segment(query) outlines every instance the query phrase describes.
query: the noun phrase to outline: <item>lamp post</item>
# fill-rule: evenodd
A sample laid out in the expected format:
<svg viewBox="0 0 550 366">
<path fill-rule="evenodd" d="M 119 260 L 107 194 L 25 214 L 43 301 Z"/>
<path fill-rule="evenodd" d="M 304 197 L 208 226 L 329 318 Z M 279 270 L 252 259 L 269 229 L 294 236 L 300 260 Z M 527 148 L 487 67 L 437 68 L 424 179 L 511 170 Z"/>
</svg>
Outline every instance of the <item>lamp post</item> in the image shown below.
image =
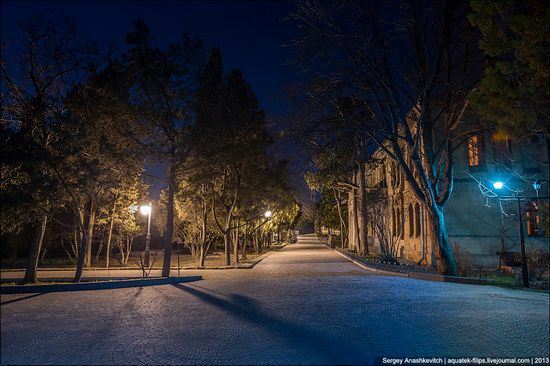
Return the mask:
<svg viewBox="0 0 550 366">
<path fill-rule="evenodd" d="M 267 223 L 272 215 L 272 212 L 269 210 L 268 210 L 264 213 L 264 218 L 265 216 L 266 220 L 265 222 Z M 269 247 L 271 243 L 271 234 L 268 230 L 267 235 L 267 246 Z"/>
<path fill-rule="evenodd" d="M 536 181 L 532 184 L 537 193 L 537 197 L 525 196 L 502 196 L 499 194 L 500 190 L 504 187 L 504 183 L 500 181 L 497 181 L 492 184 L 497 193 L 498 200 L 515 200 L 517 203 L 517 216 L 519 236 L 520 244 L 521 258 L 522 280 L 524 288 L 529 288 L 529 282 L 527 264 L 525 249 L 524 234 L 522 221 L 521 200 L 524 199 L 538 200 L 541 199 L 547 199 L 550 197 L 540 197 L 538 192 L 541 188 L 541 184 Z"/>
<path fill-rule="evenodd" d="M 150 201 L 148 205 L 144 205 L 140 207 L 140 211 L 143 215 L 147 215 L 148 217 L 148 222 L 146 239 L 145 244 L 145 254 L 144 265 L 145 267 L 149 267 L 150 252 L 150 242 L 151 236 L 150 231 L 151 219 L 152 205 Z"/>
</svg>

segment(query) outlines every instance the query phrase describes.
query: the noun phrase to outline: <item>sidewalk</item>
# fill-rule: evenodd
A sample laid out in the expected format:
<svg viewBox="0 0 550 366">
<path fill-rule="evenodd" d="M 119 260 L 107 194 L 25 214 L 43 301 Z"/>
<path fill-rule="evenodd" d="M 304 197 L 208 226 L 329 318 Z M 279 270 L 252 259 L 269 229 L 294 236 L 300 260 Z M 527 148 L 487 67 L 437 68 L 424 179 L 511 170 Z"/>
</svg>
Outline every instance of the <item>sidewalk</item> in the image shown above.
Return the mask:
<svg viewBox="0 0 550 366">
<path fill-rule="evenodd" d="M 362 268 L 380 275 L 391 276 L 395 276 L 409 278 L 438 282 L 448 282 L 473 285 L 486 285 L 491 284 L 486 280 L 475 278 L 443 275 L 431 273 L 419 272 L 410 270 L 405 272 L 406 266 L 397 266 L 396 270 L 388 270 L 387 265 L 371 262 L 357 254 L 337 247 L 332 248 L 321 240 L 317 238 L 324 246 L 334 251 Z"/>
</svg>

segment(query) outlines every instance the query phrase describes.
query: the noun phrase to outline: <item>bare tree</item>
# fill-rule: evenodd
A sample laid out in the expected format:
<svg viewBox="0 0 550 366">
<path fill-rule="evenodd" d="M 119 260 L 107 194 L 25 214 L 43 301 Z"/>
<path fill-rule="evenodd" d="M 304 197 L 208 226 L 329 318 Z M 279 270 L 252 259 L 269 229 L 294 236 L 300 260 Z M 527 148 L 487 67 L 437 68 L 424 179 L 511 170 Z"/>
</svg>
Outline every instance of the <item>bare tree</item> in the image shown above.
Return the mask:
<svg viewBox="0 0 550 366">
<path fill-rule="evenodd" d="M 61 206 L 68 202 L 78 211 L 83 212 L 84 207 L 72 188 L 71 181 L 74 177 L 59 169 L 62 160 L 65 166 L 69 164 L 65 154 L 61 152 L 59 142 L 64 128 L 60 122 L 65 111 L 63 101 L 68 91 L 83 74 L 101 65 L 105 58 L 99 55 L 95 46 L 78 34 L 72 21 L 65 18 L 57 26 L 38 16 L 25 23 L 20 23 L 19 28 L 23 35 L 20 39 L 19 46 L 8 47 L 4 43 L 1 61 L 2 83 L 2 125 L 5 132 L 9 133 L 11 144 L 3 145 L 3 157 L 7 151 L 13 154 L 8 159 L 18 156 L 27 160 L 26 164 L 13 160 L 26 176 L 38 177 L 41 184 L 34 178 L 32 195 L 28 185 L 26 189 L 29 197 L 35 197 L 32 203 L 40 212 L 16 216 L 20 221 L 24 217 L 29 217 L 37 223 L 24 282 L 35 282 L 37 265 L 50 209 L 56 205 Z M 86 225 L 82 215 L 77 215 L 78 230 L 82 233 L 76 279 L 81 268 L 87 244 Z M 21 181 L 16 186 L 26 182 Z"/>
<path fill-rule="evenodd" d="M 463 116 L 468 103 L 469 94 L 481 75 L 482 57 L 475 47 L 474 37 L 466 16 L 468 8 L 466 2 L 454 1 L 410 2 L 400 1 L 366 1 L 332 2 L 300 1 L 292 18 L 300 22 L 303 32 L 294 42 L 297 50 L 297 63 L 313 74 L 318 81 L 317 93 L 332 93 L 355 96 L 371 113 L 375 124 L 355 131 L 367 134 L 387 156 L 399 165 L 418 200 L 426 206 L 439 255 L 442 272 L 454 275 L 458 274 L 445 223 L 444 207 L 452 195 L 454 175 L 453 163 L 455 146 L 466 131 Z"/>
</svg>

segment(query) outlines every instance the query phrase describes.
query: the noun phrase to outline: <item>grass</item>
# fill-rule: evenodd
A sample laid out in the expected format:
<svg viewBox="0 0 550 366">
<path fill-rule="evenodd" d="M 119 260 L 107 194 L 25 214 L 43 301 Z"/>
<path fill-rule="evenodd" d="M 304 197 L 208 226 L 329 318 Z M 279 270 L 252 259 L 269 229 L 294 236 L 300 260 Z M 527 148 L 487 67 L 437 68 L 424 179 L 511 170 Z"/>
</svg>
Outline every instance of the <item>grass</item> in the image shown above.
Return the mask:
<svg viewBox="0 0 550 366">
<path fill-rule="evenodd" d="M 48 281 L 43 279 L 40 281 L 35 282 L 37 283 L 23 283 L 22 281 L 4 282 L 1 283 L 0 286 L 4 287 L 5 286 L 43 286 L 56 285 L 71 284 L 75 284 L 75 282 L 69 281 Z M 109 282 L 113 281 L 112 279 L 96 280 L 82 281 L 79 283 L 88 283 L 105 282 Z"/>
<path fill-rule="evenodd" d="M 75 269 L 77 265 L 66 258 L 51 258 L 39 263 L 39 268 L 54 268 Z M 217 267 L 224 266 L 224 259 L 223 252 L 216 251 L 208 254 L 205 260 L 205 267 Z M 110 269 L 123 268 L 139 269 L 138 263 L 139 256 L 129 258 L 128 263 L 121 263 L 118 259 L 111 257 L 110 264 Z M 191 267 L 198 266 L 198 258 L 194 259 L 190 254 L 180 254 L 179 263 L 180 267 Z M 247 260 L 241 259 L 239 254 L 239 263 L 247 263 L 253 261 L 258 257 L 270 251 L 279 249 L 281 245 L 273 245 L 273 248 L 264 248 L 263 252 L 258 254 L 253 252 L 247 254 Z M 10 269 L 15 268 L 24 269 L 26 266 L 26 259 L 20 258 L 13 265 L 7 261 L 0 262 L 0 269 Z M 159 250 L 151 250 L 151 261 L 153 261 L 154 253 L 158 252 L 154 261 L 153 269 L 161 269 L 163 264 L 163 251 Z M 106 268 L 106 260 L 103 258 L 96 262 L 92 260 L 92 267 L 97 268 Z M 172 251 L 171 267 L 178 267 L 178 258 L 177 251 Z M 233 253 L 231 253 L 231 261 L 233 264 Z"/>
<path fill-rule="evenodd" d="M 514 274 L 506 273 L 500 273 L 496 272 L 496 273 L 487 274 L 487 279 L 490 285 L 507 288 L 514 289 L 523 289 L 521 282 L 516 281 L 516 278 Z M 547 282 L 546 284 L 546 288 L 538 288 L 530 287 L 529 290 L 532 291 L 546 293 L 550 293 L 549 287 Z M 548 283 L 548 278 L 546 280 Z"/>
</svg>

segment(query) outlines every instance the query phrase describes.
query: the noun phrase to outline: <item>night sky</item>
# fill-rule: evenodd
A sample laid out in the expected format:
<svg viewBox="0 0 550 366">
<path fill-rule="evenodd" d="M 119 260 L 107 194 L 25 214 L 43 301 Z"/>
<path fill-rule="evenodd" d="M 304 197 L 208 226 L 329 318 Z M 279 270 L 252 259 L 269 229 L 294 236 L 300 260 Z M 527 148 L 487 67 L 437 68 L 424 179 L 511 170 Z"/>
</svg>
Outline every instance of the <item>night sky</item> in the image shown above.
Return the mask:
<svg viewBox="0 0 550 366">
<path fill-rule="evenodd" d="M 29 15 L 42 14 L 49 18 L 65 14 L 76 20 L 79 30 L 90 38 L 102 42 L 114 42 L 124 48 L 125 35 L 133 29 L 132 23 L 137 17 L 141 17 L 151 29 L 157 45 L 164 46 L 179 40 L 183 32 L 187 31 L 198 34 L 204 41 L 207 47 L 220 47 L 226 72 L 232 69 L 239 68 L 256 93 L 261 105 L 270 117 L 287 115 L 286 86 L 296 78 L 293 67 L 285 65 L 291 57 L 292 50 L 281 45 L 288 43 L 295 31 L 295 27 L 291 22 L 281 20 L 293 9 L 293 4 L 286 1 L 35 1 L 9 1 L 1 0 L 1 31 L 8 38 L 14 34 L 14 29 L 19 21 L 28 19 Z"/>
<path fill-rule="evenodd" d="M 295 23 L 283 20 L 295 6 L 289 1 L 106 1 L 27 1 L 1 0 L 1 37 L 8 40 L 16 35 L 17 23 L 22 20 L 27 21 L 30 16 L 40 14 L 53 21 L 67 15 L 75 20 L 79 31 L 95 41 L 107 43 L 115 42 L 121 52 L 125 49 L 125 35 L 133 30 L 132 22 L 140 16 L 150 28 L 156 45 L 163 47 L 179 41 L 183 32 L 195 33 L 202 38 L 207 48 L 220 47 L 226 74 L 232 69 L 241 69 L 245 78 L 251 85 L 268 117 L 272 129 L 278 130 L 289 126 L 285 118 L 288 114 L 288 87 L 298 79 L 296 70 L 288 63 L 292 57 L 292 49 L 284 46 L 296 33 Z M 300 153 L 301 147 L 285 145 L 277 147 L 277 157 L 290 159 L 292 165 L 302 165 L 300 161 L 292 162 Z M 152 196 L 157 197 L 165 185 L 162 180 L 152 180 Z M 156 176 L 164 175 L 164 167 L 147 167 L 147 171 Z"/>
</svg>

